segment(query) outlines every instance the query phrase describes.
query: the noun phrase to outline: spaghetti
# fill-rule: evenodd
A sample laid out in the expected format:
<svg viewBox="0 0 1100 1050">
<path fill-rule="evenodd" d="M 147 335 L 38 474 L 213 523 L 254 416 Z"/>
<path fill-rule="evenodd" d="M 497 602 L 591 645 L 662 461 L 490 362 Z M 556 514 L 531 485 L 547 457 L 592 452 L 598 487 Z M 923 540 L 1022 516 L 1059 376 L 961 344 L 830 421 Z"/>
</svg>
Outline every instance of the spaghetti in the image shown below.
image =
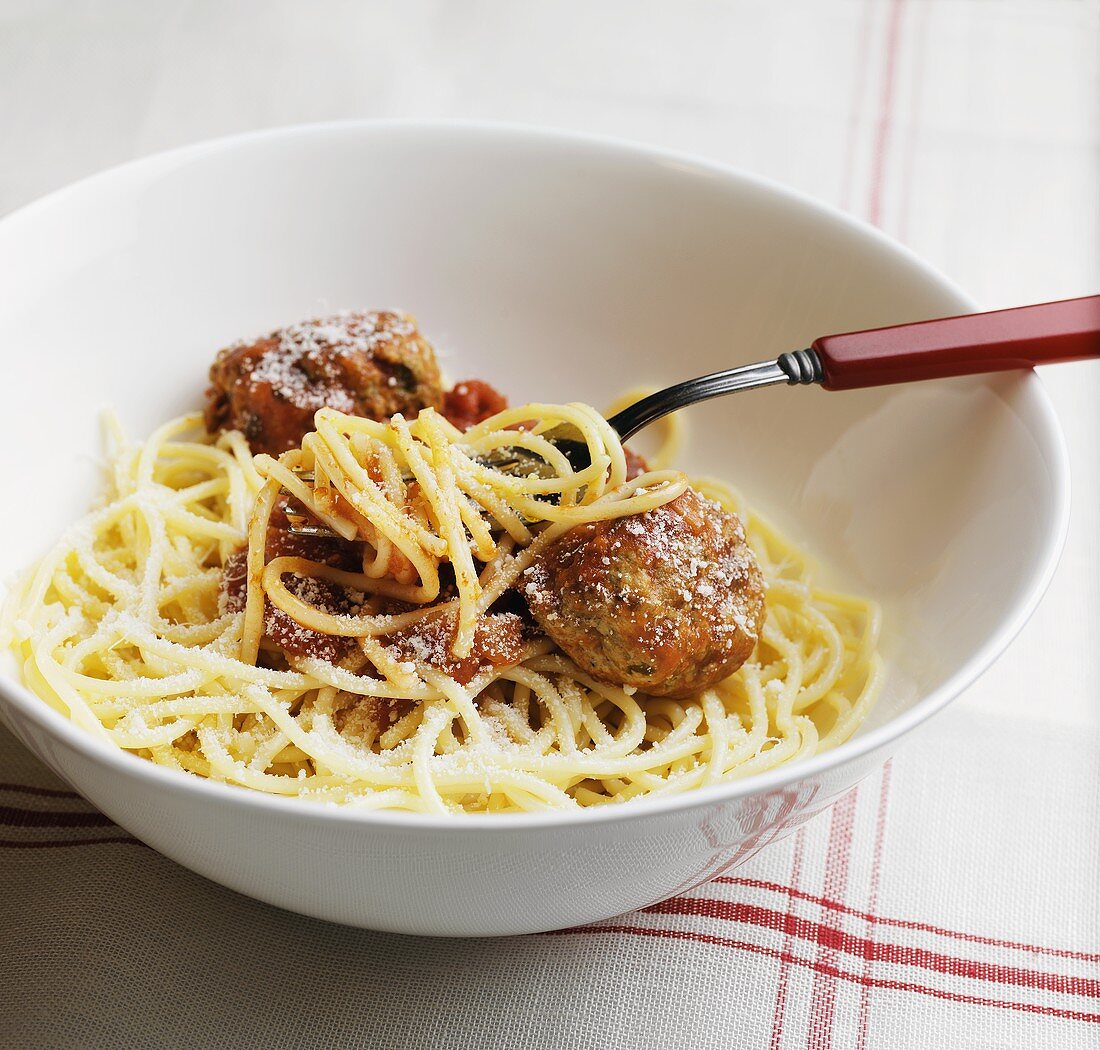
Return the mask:
<svg viewBox="0 0 1100 1050">
<path fill-rule="evenodd" d="M 653 698 L 588 676 L 543 634 L 516 635 L 506 661 L 482 658 L 481 630 L 490 611 L 546 547 L 578 524 L 644 513 L 674 501 L 689 486 L 686 476 L 665 466 L 676 432 L 654 460 L 662 467 L 630 480 L 620 440 L 596 410 L 577 404 L 512 407 L 462 433 L 432 410 L 382 423 L 322 408 L 301 447 L 278 457 L 252 456 L 241 434 L 204 435 L 197 415 L 163 425 L 143 446 L 130 444 L 115 424 L 109 493 L 101 506 L 74 527 L 7 599 L 4 630 L 30 688 L 89 732 L 161 765 L 258 790 L 359 807 L 430 812 L 522 811 L 624 802 L 748 776 L 836 745 L 852 734 L 874 702 L 882 672 L 876 650 L 879 614 L 873 603 L 816 588 L 807 558 L 715 481 L 693 480 L 695 490 L 745 517 L 749 542 L 768 584 L 765 621 L 752 659 L 719 684 L 684 699 Z M 336 536 L 365 544 L 360 572 L 292 554 L 267 556 L 272 517 L 287 498 Z M 272 609 L 306 632 L 345 641 L 340 659 L 267 652 L 264 630 Z M 564 426 L 587 445 L 591 465 L 576 470 L 546 435 Z M 226 601 L 223 567 L 246 544 L 243 603 Z M 520 449 L 542 465 L 528 474 L 498 470 L 492 457 L 502 449 Z M 324 603 L 303 579 L 340 591 L 343 603 Z"/>
</svg>

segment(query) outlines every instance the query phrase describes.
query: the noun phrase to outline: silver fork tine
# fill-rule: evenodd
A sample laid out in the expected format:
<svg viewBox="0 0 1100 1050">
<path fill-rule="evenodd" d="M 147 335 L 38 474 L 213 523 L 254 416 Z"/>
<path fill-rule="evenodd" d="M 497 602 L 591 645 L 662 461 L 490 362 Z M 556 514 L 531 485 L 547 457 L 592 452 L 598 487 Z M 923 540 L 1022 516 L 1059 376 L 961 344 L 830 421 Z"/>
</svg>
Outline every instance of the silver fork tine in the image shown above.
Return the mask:
<svg viewBox="0 0 1100 1050">
<path fill-rule="evenodd" d="M 305 514 L 300 512 L 292 505 L 288 505 L 285 511 L 285 515 L 289 524 L 289 532 L 295 535 L 333 539 L 338 538 L 336 533 L 327 527 L 315 521 Z"/>
</svg>

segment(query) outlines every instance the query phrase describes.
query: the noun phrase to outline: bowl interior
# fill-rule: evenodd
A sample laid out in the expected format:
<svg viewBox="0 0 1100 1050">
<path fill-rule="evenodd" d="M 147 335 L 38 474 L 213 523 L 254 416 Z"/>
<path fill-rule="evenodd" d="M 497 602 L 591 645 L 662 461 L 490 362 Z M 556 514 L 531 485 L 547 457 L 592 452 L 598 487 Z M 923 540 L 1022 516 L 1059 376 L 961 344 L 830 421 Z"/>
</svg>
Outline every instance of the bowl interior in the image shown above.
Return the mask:
<svg viewBox="0 0 1100 1050">
<path fill-rule="evenodd" d="M 669 382 L 805 346 L 816 335 L 958 312 L 969 304 L 928 269 L 869 231 L 753 180 L 624 147 L 499 129 L 333 126 L 262 135 L 163 155 L 91 180 L 28 209 L 0 225 L 0 350 L 6 382 L 6 434 L 19 444 L 7 463 L 9 491 L 33 496 L 0 519 L 0 575 L 6 578 L 33 558 L 89 503 L 99 484 L 98 410 L 113 406 L 132 433 L 142 435 L 169 416 L 198 406 L 213 351 L 232 340 L 340 307 L 399 307 L 415 312 L 452 378 L 482 376 L 520 400 L 584 400 L 601 406 L 629 385 Z M 782 388 L 739 395 L 692 409 L 684 467 L 732 480 L 761 511 L 818 555 L 829 582 L 877 597 L 886 609 L 887 690 L 869 725 L 882 725 L 949 680 L 1028 603 L 1058 527 L 1058 463 L 1048 409 L 1031 375 L 834 394 L 811 388 Z"/>
</svg>

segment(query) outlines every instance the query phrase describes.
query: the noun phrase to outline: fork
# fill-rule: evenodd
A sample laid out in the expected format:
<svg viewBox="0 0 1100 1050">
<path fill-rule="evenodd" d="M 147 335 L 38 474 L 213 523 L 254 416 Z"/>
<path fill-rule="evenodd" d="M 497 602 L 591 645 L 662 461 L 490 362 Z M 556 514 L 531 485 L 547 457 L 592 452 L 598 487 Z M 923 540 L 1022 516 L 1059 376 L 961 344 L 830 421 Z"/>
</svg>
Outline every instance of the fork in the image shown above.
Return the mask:
<svg viewBox="0 0 1100 1050">
<path fill-rule="evenodd" d="M 1100 294 L 1085 297 L 819 337 L 807 349 L 781 353 L 777 358 L 724 370 L 676 384 L 645 397 L 607 419 L 623 442 L 648 425 L 677 410 L 730 393 L 781 384 L 820 386 L 828 392 L 1030 368 L 1034 366 L 1100 357 Z M 545 461 L 527 450 L 512 448 L 485 456 L 483 462 L 497 469 L 527 474 L 545 468 Z M 588 444 L 570 437 L 565 427 L 557 427 L 543 435 L 553 441 L 578 472 L 591 464 Z M 300 522 L 291 521 L 291 532 L 329 537 L 333 533 L 299 513 Z"/>
</svg>

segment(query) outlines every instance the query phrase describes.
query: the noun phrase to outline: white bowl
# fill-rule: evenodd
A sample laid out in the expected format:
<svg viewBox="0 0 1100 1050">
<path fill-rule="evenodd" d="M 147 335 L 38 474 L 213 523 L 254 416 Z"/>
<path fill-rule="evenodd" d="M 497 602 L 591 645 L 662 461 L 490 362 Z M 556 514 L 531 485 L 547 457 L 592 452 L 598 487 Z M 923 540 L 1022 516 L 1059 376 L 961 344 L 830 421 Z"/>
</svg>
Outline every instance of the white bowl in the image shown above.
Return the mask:
<svg viewBox="0 0 1100 1050">
<path fill-rule="evenodd" d="M 97 411 L 113 405 L 137 434 L 200 402 L 208 360 L 219 345 L 333 308 L 395 306 L 415 312 L 453 377 L 485 376 L 518 400 L 608 400 L 628 384 L 671 381 L 805 346 L 817 335 L 966 311 L 972 303 L 935 271 L 867 226 L 759 179 L 690 158 L 608 141 L 501 126 L 338 123 L 287 129 L 206 143 L 123 166 L 55 194 L 0 222 L 0 352 L 5 380 L 6 488 L 22 497 L 0 520 L 0 575 L 26 565 L 84 508 L 96 491 Z M 1037 377 L 1029 373 L 846 393 L 784 386 L 693 408 L 687 468 L 726 477 L 831 568 L 837 583 L 883 602 L 889 677 L 879 706 L 853 740 L 835 750 L 749 780 L 629 806 L 577 813 L 437 819 L 397 813 L 358 814 L 228 787 L 161 768 L 92 740 L 18 684 L 9 659 L 0 686 L 4 717 L 21 740 L 108 816 L 178 863 L 246 894 L 306 914 L 365 927 L 424 934 L 491 935 L 563 928 L 656 902 L 731 867 L 828 806 L 886 759 L 904 735 L 959 693 L 1003 650 L 1035 606 L 1054 569 L 1068 517 L 1067 464 L 1058 425 Z"/>
</svg>

